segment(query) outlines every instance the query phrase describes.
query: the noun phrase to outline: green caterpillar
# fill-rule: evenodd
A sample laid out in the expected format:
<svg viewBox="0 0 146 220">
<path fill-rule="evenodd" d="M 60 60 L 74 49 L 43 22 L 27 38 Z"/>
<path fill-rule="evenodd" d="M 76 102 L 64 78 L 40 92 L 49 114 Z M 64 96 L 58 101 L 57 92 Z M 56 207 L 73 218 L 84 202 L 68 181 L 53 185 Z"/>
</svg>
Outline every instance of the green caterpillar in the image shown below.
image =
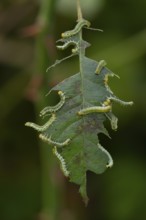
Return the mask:
<svg viewBox="0 0 146 220">
<path fill-rule="evenodd" d="M 81 31 L 79 30 L 83 29 L 81 28 L 85 26 L 90 27 L 91 23 L 90 25 L 90 22 L 84 19 L 82 19 L 82 20 L 78 22 L 74 29 L 72 30 L 67 31 L 61 34 L 62 38 L 67 38 L 75 35 Z"/>
<path fill-rule="evenodd" d="M 40 115 L 41 117 L 45 115 L 49 112 L 50 113 L 58 111 L 64 104 L 65 102 L 65 96 L 63 92 L 61 91 L 58 92 L 58 93 L 60 97 L 60 101 L 57 105 L 53 106 L 48 106 L 43 109 L 40 113 Z"/>
<path fill-rule="evenodd" d="M 117 103 L 118 103 L 122 105 L 126 105 L 124 106 L 129 105 L 133 105 L 133 101 L 128 101 L 130 102 L 123 101 L 115 97 L 109 97 L 108 99 Z"/>
<path fill-rule="evenodd" d="M 73 55 L 74 54 L 77 53 L 79 49 L 78 42 L 77 42 L 73 40 L 70 40 L 66 42 L 62 45 L 55 46 L 59 49 L 62 50 L 64 50 L 65 49 L 71 45 L 75 45 L 75 46 L 72 50 Z"/>
<path fill-rule="evenodd" d="M 41 139 L 45 142 L 49 144 L 49 145 L 53 145 L 58 147 L 62 147 L 68 145 L 71 140 L 69 139 L 67 139 L 63 142 L 57 142 L 51 139 L 51 137 L 48 138 L 46 135 L 40 134 L 39 137 Z"/>
<path fill-rule="evenodd" d="M 64 159 L 58 152 L 56 146 L 54 146 L 53 151 L 53 152 L 56 156 L 60 162 L 60 165 L 61 169 L 66 177 L 68 177 L 70 172 L 67 170 L 66 164 Z"/>
<path fill-rule="evenodd" d="M 110 113 L 106 114 L 106 116 L 110 121 L 111 124 L 111 128 L 116 131 L 118 127 L 118 119 L 111 111 Z"/>
<path fill-rule="evenodd" d="M 104 149 L 99 143 L 98 145 L 99 150 L 100 149 L 108 156 L 109 160 L 108 164 L 106 165 L 107 169 L 109 166 L 111 168 L 113 165 L 113 160 L 111 156 L 106 149 Z"/>
<path fill-rule="evenodd" d="M 73 40 L 69 40 L 62 45 L 57 45 L 56 47 L 61 50 L 63 50 L 70 46 L 71 45 L 75 45 L 76 46 L 79 44 L 75 41 Z"/>
<path fill-rule="evenodd" d="M 56 119 L 56 115 L 54 114 L 52 114 L 51 118 L 43 125 L 41 126 L 31 122 L 27 122 L 26 121 L 25 126 L 31 127 L 40 132 L 46 131 L 49 127 Z"/>
<path fill-rule="evenodd" d="M 105 60 L 101 60 L 101 62 L 100 60 L 95 71 L 96 74 L 99 74 L 101 72 L 102 68 L 106 66 L 106 64 L 107 64 Z"/>
<path fill-rule="evenodd" d="M 100 113 L 104 112 L 102 113 L 109 112 L 111 109 L 111 105 L 106 105 L 108 106 L 95 106 L 87 108 L 81 110 L 76 114 L 80 115 L 84 115 L 92 113 L 97 113 L 95 112 Z"/>
</svg>

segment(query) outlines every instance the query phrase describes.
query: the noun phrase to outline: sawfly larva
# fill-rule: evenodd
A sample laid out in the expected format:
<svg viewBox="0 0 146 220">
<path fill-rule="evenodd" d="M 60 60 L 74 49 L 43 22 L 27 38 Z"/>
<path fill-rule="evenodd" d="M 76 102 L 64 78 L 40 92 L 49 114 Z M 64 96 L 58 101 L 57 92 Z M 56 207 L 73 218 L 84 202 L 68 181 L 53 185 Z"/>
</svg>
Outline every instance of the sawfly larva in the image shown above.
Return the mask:
<svg viewBox="0 0 146 220">
<path fill-rule="evenodd" d="M 54 146 L 53 151 L 53 152 L 56 156 L 60 162 L 60 165 L 61 169 L 66 177 L 70 176 L 69 175 L 69 171 L 67 169 L 66 164 L 64 159 L 61 155 L 61 154 L 58 153 L 56 146 Z"/>
<path fill-rule="evenodd" d="M 61 34 L 62 38 L 67 38 L 75 35 L 81 31 L 79 30 L 83 29 L 81 28 L 85 26 L 90 27 L 90 22 L 84 19 L 82 19 L 82 20 L 78 22 L 74 29 L 72 30 L 67 31 Z"/>
<path fill-rule="evenodd" d="M 101 60 L 101 62 L 100 60 L 95 71 L 96 74 L 99 74 L 101 72 L 102 68 L 106 66 L 106 64 L 107 64 L 105 60 Z"/>
<path fill-rule="evenodd" d="M 131 105 L 129 106 L 133 105 L 133 101 L 128 101 L 130 102 L 123 101 L 117 98 L 118 97 L 112 97 L 112 96 L 108 98 L 110 100 L 125 106 L 127 105 Z"/>
<path fill-rule="evenodd" d="M 25 126 L 31 127 L 38 131 L 38 132 L 42 132 L 47 130 L 52 123 L 56 120 L 56 118 L 55 114 L 52 114 L 51 118 L 43 125 L 41 126 L 36 124 L 32 122 L 27 122 L 26 121 Z"/>
<path fill-rule="evenodd" d="M 56 47 L 61 50 L 63 50 L 67 48 L 71 45 L 73 45 L 77 46 L 79 44 L 75 41 L 73 40 L 69 40 L 62 45 L 57 45 Z"/>
<path fill-rule="evenodd" d="M 57 146 L 58 147 L 62 147 L 68 145 L 71 140 L 69 139 L 67 139 L 63 142 L 57 142 L 51 139 L 51 137 L 48 138 L 46 135 L 42 134 L 41 135 L 40 133 L 39 138 L 50 145 Z"/>
<path fill-rule="evenodd" d="M 47 113 L 56 112 L 57 111 L 64 105 L 65 101 L 65 96 L 63 92 L 61 91 L 58 92 L 58 93 L 60 97 L 60 100 L 58 104 L 54 106 L 48 106 L 43 109 L 40 113 L 40 115 L 41 117 L 47 114 Z"/>
<path fill-rule="evenodd" d="M 92 113 L 97 113 L 95 112 L 100 113 L 104 112 L 102 113 L 109 112 L 111 109 L 111 105 L 106 105 L 108 106 L 96 106 L 83 109 L 78 112 L 78 115 L 84 115 Z"/>
<path fill-rule="evenodd" d="M 106 164 L 107 169 L 109 166 L 111 168 L 113 165 L 113 160 L 111 156 L 107 150 L 103 148 L 100 144 L 98 144 L 98 148 L 102 150 L 108 157 L 109 161 L 107 165 Z"/>
</svg>

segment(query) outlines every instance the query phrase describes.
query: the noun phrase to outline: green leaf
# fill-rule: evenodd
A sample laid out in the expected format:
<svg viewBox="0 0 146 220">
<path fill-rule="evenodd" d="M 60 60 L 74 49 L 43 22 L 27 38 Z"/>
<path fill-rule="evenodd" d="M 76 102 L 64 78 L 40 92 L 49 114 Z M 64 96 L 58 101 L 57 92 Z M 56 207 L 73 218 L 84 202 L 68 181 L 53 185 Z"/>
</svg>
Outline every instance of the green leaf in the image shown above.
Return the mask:
<svg viewBox="0 0 146 220">
<path fill-rule="evenodd" d="M 101 105 L 108 97 L 113 95 L 112 94 L 105 85 L 104 81 L 105 75 L 111 73 L 108 69 L 104 68 L 103 67 L 102 74 L 96 75 L 95 72 L 98 63 L 86 57 L 83 57 L 82 62 L 82 67 L 81 72 L 75 75 L 68 78 L 53 88 L 52 90 L 60 90 L 64 92 L 66 99 L 64 106 L 59 110 L 56 114 L 57 119 L 52 125 L 45 133 L 57 142 L 63 142 L 70 137 L 71 141 L 70 144 L 60 149 L 60 152 L 66 162 L 66 166 L 69 171 L 69 175 L 70 181 L 81 185 L 80 191 L 85 200 L 87 199 L 86 192 L 86 173 L 88 170 L 99 174 L 105 171 L 109 162 L 109 158 L 108 154 L 103 151 L 98 145 L 99 144 L 98 135 L 99 133 L 103 133 L 108 136 L 108 133 L 103 124 L 106 118 L 105 114 L 101 113 L 94 113 L 84 116 L 80 116 L 76 113 L 82 109 L 88 107 Z"/>
<path fill-rule="evenodd" d="M 113 165 L 112 159 L 109 153 L 103 148 L 99 142 L 98 135 L 102 133 L 109 137 L 109 134 L 103 124 L 107 117 L 110 120 L 112 129 L 117 129 L 117 119 L 112 112 L 112 102 L 114 101 L 123 104 L 133 104 L 124 102 L 115 97 L 113 93 L 108 86 L 108 76 L 115 76 L 109 69 L 105 67 L 106 64 L 104 60 L 97 62 L 85 56 L 85 50 L 89 45 L 88 43 L 82 40 L 82 33 L 80 29 L 80 32 L 69 37 L 58 40 L 64 43 L 60 48 L 64 49 L 71 45 L 75 46 L 72 52 L 76 51 L 73 55 L 79 55 L 80 67 L 80 72 L 66 79 L 51 89 L 51 91 L 61 91 L 61 101 L 54 108 L 48 107 L 48 109 L 53 109 L 47 125 L 45 124 L 43 128 L 33 123 L 27 123 L 26 125 L 34 128 L 39 131 L 42 131 L 40 138 L 48 143 L 49 145 L 54 147 L 53 151 L 59 160 L 61 165 L 61 168 L 66 176 L 68 176 L 70 181 L 80 185 L 80 192 L 86 205 L 88 201 L 86 190 L 86 179 L 87 171 L 91 171 L 97 174 L 101 174 L 109 167 Z M 57 61 L 52 67 L 61 62 L 62 61 Z M 105 111 L 106 106 L 107 107 L 111 108 Z"/>
</svg>

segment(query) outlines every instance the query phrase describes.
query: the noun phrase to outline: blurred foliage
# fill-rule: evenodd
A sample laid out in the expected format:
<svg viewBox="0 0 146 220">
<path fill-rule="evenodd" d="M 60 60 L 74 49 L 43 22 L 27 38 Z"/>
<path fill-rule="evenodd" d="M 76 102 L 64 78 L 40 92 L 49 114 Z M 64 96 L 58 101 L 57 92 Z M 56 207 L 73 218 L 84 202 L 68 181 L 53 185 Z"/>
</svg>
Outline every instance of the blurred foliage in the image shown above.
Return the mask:
<svg viewBox="0 0 146 220">
<path fill-rule="evenodd" d="M 115 163 L 113 168 L 102 175 L 97 176 L 93 174 L 89 173 L 88 178 L 88 185 L 90 201 L 89 205 L 86 209 L 80 200 L 77 188 L 62 178 L 61 174 L 56 171 L 58 176 L 58 183 L 64 190 L 65 201 L 62 201 L 62 206 L 58 208 L 59 216 L 59 220 L 97 219 L 104 220 L 129 220 L 146 219 L 146 214 L 145 210 L 146 196 L 145 183 L 146 179 L 145 170 L 146 162 L 145 157 L 146 151 L 145 147 L 146 95 L 146 42 L 145 15 L 146 1 L 107 0 L 93 1 L 86 0 L 90 7 L 86 9 L 85 18 L 90 18 L 93 27 L 104 29 L 103 33 L 84 30 L 85 37 L 87 41 L 92 42 L 92 46 L 87 51 L 87 55 L 96 60 L 105 59 L 110 69 L 114 70 L 120 76 L 121 80 L 115 79 L 110 79 L 110 86 L 118 96 L 124 99 L 133 100 L 135 104 L 132 108 L 123 109 L 119 106 L 115 104 L 114 109 L 119 119 L 119 130 L 115 133 L 111 131 L 112 141 L 100 135 L 101 143 L 108 148 L 113 156 Z M 46 99 L 45 95 L 37 92 L 43 80 L 39 78 L 34 77 L 36 72 L 35 66 L 36 50 L 37 52 L 35 41 L 39 31 L 38 27 L 36 23 L 39 13 L 40 5 L 45 1 L 29 0 L 1 0 L 0 5 L 0 70 L 1 74 L 0 89 L 0 120 L 1 124 L 0 139 L 0 219 L 5 220 L 44 220 L 45 216 L 42 212 L 40 178 L 41 174 L 40 163 L 40 154 L 38 144 L 38 139 L 34 132 L 24 127 L 24 123 L 29 120 L 34 121 L 39 117 L 35 114 L 34 104 L 40 96 L 51 104 L 55 102 L 54 95 L 51 101 Z M 55 12 L 56 16 L 55 20 L 52 20 L 52 29 L 47 32 L 45 41 L 47 50 L 49 55 L 48 59 L 50 64 L 56 59 L 61 58 L 69 52 L 56 52 L 54 45 L 62 32 L 73 27 L 76 20 L 76 13 L 70 13 L 67 4 L 58 0 L 58 7 Z M 78 70 L 78 63 L 76 59 L 71 59 L 60 65 L 54 70 L 48 72 L 49 77 L 48 86 L 48 90 L 54 85 Z M 54 170 L 51 171 L 53 176 Z"/>
</svg>

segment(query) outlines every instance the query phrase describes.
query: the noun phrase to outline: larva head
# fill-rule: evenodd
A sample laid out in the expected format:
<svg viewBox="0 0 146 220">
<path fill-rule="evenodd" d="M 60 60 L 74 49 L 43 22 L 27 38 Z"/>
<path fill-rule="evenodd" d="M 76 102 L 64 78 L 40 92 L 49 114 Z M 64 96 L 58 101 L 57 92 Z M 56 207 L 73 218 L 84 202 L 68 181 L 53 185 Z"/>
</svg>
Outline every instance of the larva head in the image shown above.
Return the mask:
<svg viewBox="0 0 146 220">
<path fill-rule="evenodd" d="M 105 60 L 102 60 L 98 63 L 102 66 L 105 67 L 107 64 Z"/>
<path fill-rule="evenodd" d="M 60 103 L 61 107 L 64 103 L 65 101 L 65 97 L 66 98 L 64 93 L 60 90 L 58 93 L 58 94 L 60 97 L 61 98 Z"/>
<path fill-rule="evenodd" d="M 64 93 L 60 90 L 59 92 L 58 90 L 58 95 L 63 96 Z"/>
<path fill-rule="evenodd" d="M 78 52 L 78 47 L 76 47 L 72 49 L 72 53 L 74 54 Z"/>
<path fill-rule="evenodd" d="M 86 20 L 86 23 L 87 27 L 90 27 L 91 23 L 90 22 Z"/>
<path fill-rule="evenodd" d="M 108 99 L 103 102 L 103 106 L 107 106 L 111 104 L 111 103 L 110 99 Z"/>
<path fill-rule="evenodd" d="M 63 38 L 67 38 L 71 36 L 70 31 L 67 31 L 61 34 L 62 39 Z"/>
</svg>

